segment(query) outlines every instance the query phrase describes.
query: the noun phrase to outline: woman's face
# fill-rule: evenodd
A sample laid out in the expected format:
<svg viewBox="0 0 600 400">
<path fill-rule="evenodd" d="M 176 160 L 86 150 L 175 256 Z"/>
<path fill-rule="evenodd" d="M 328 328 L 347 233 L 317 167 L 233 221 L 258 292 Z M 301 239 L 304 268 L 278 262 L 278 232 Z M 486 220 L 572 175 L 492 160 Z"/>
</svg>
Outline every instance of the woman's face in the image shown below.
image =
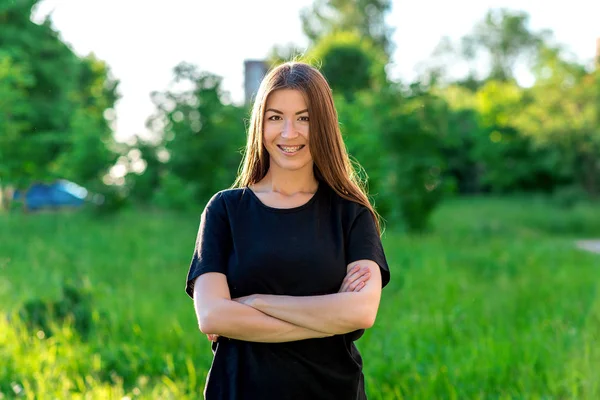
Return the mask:
<svg viewBox="0 0 600 400">
<path fill-rule="evenodd" d="M 270 156 L 271 168 L 275 167 L 287 170 L 300 170 L 306 168 L 312 168 L 312 159 L 309 149 L 309 122 L 308 107 L 301 91 L 290 89 L 281 89 L 273 92 L 268 96 L 263 123 L 263 144 Z"/>
</svg>

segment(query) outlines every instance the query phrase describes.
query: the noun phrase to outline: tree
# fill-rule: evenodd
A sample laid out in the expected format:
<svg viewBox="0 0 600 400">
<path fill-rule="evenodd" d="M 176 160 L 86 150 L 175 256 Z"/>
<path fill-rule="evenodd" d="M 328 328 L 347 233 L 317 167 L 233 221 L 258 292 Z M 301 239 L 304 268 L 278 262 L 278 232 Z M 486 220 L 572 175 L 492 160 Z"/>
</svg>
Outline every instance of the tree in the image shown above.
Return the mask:
<svg viewBox="0 0 600 400">
<path fill-rule="evenodd" d="M 0 73 L 5 79 L 1 79 L 0 90 L 4 104 L 0 116 L 3 133 L 0 170 L 0 179 L 25 189 L 32 181 L 69 177 L 84 183 L 90 180 L 99 180 L 102 170 L 107 168 L 113 158 L 111 151 L 107 150 L 111 136 L 109 122 L 104 117 L 105 110 L 112 108 L 117 97 L 116 90 L 117 82 L 109 77 L 108 67 L 92 57 L 81 60 L 61 39 L 48 18 L 38 26 L 30 20 L 32 10 L 38 0 L 18 0 L 10 2 L 3 2 L 0 7 Z"/>
<path fill-rule="evenodd" d="M 561 149 L 563 163 L 562 168 L 571 168 L 578 183 L 592 196 L 598 196 L 600 192 L 600 124 L 599 110 L 600 98 L 600 71 L 587 71 L 584 66 L 563 59 L 561 49 L 546 47 L 541 53 L 540 61 L 536 68 L 536 84 L 527 91 L 526 101 L 514 122 L 525 135 L 532 138 L 539 146 Z"/>
<path fill-rule="evenodd" d="M 396 85 L 391 85 L 377 92 L 367 91 L 358 93 L 354 101 L 349 102 L 339 96 L 336 100 L 342 132 L 350 154 L 365 168 L 360 174 L 364 179 L 368 178 L 368 189 L 376 207 L 385 220 L 403 224 L 407 230 L 415 232 L 423 231 L 427 229 L 431 214 L 452 187 L 452 180 L 445 177 L 446 164 L 443 159 L 441 141 L 444 131 L 446 106 L 443 100 L 423 90 L 418 84 L 404 91 Z"/>
<path fill-rule="evenodd" d="M 33 112 L 32 108 L 27 99 L 27 90 L 33 86 L 33 78 L 27 68 L 15 64 L 10 56 L 4 52 L 0 52 L 0 172 L 0 178 L 15 180 L 20 176 L 24 175 L 27 170 L 35 168 L 27 164 L 23 165 L 22 161 L 31 150 L 27 147 L 28 143 L 21 140 L 30 129 L 29 117 Z"/>
<path fill-rule="evenodd" d="M 162 149 L 167 155 L 159 174 L 147 168 L 146 172 L 158 177 L 159 183 L 152 196 L 156 202 L 163 206 L 182 208 L 193 207 L 206 201 L 216 192 L 232 184 L 241 159 L 239 151 L 243 148 L 245 135 L 244 116 L 246 110 L 223 102 L 224 93 L 221 89 L 221 78 L 211 73 L 200 71 L 197 66 L 186 63 L 182 63 L 175 67 L 173 85 L 185 88 L 182 90 L 170 89 L 166 91 L 153 93 L 152 98 L 157 110 L 149 120 L 148 125 L 157 136 L 154 153 L 143 158 L 156 159 L 156 151 Z"/>
<path fill-rule="evenodd" d="M 560 157 L 555 148 L 543 148 L 535 145 L 531 137 L 524 135 L 515 122 L 522 110 L 526 92 L 514 82 L 506 82 L 490 80 L 475 93 L 477 110 L 483 135 L 476 143 L 477 158 L 483 167 L 482 176 L 482 183 L 488 191 L 504 193 L 513 191 L 534 190 L 552 191 L 555 187 L 569 178 L 569 171 L 562 168 L 556 162 Z"/>
<path fill-rule="evenodd" d="M 529 15 L 522 11 L 514 11 L 506 9 L 491 9 L 486 14 L 483 19 L 474 26 L 470 33 L 461 38 L 460 43 L 454 43 L 447 37 L 442 38 L 428 61 L 422 64 L 423 74 L 429 81 L 460 84 L 474 91 L 481 87 L 488 80 L 503 82 L 515 80 L 515 73 L 517 66 L 522 65 L 532 67 L 536 62 L 541 46 L 551 38 L 551 31 L 545 30 L 536 32 L 531 30 L 529 26 Z M 449 76 L 451 68 L 462 63 L 466 63 L 468 72 L 466 76 L 457 80 Z M 487 61 L 490 67 L 486 73 L 481 71 L 481 60 Z"/>
<path fill-rule="evenodd" d="M 79 90 L 72 95 L 77 99 L 77 106 L 69 121 L 69 128 L 66 136 L 66 147 L 55 160 L 52 165 L 52 172 L 56 175 L 79 182 L 84 185 L 98 187 L 102 181 L 102 177 L 116 161 L 118 156 L 117 145 L 110 125 L 112 121 L 111 112 L 118 97 L 117 88 L 119 83 L 111 75 L 108 66 L 93 55 L 89 55 L 81 60 L 81 72 L 79 78 Z"/>
<path fill-rule="evenodd" d="M 450 106 L 448 127 L 442 143 L 452 174 L 457 177 L 461 192 L 484 192 L 507 193 L 517 191 L 542 191 L 549 192 L 572 179 L 572 169 L 561 162 L 562 154 L 557 148 L 550 146 L 538 146 L 530 136 L 524 134 L 517 122 L 527 96 L 527 91 L 513 82 L 504 82 L 489 80 L 474 93 L 462 85 L 454 85 L 443 88 L 435 88 L 434 92 L 445 98 Z"/>
<path fill-rule="evenodd" d="M 385 82 L 385 55 L 370 45 L 368 41 L 360 38 L 357 34 L 349 32 L 338 32 L 322 38 L 311 50 L 304 59 L 309 62 L 315 64 L 327 79 L 334 93 L 341 93 L 347 100 L 351 100 L 356 92 L 367 89 L 373 89 Z"/>
<path fill-rule="evenodd" d="M 385 24 L 385 17 L 391 8 L 391 0 L 316 0 L 312 6 L 301 11 L 301 19 L 304 33 L 313 45 L 325 36 L 341 31 L 348 32 L 353 32 L 371 41 L 390 58 L 393 49 L 391 37 L 393 30 Z"/>
<path fill-rule="evenodd" d="M 484 19 L 475 26 L 472 32 L 462 39 L 462 52 L 466 59 L 471 61 L 478 60 L 482 51 L 486 54 L 491 64 L 488 79 L 503 81 L 514 80 L 515 67 L 520 60 L 530 62 L 534 60 L 540 46 L 549 34 L 547 30 L 539 33 L 530 31 L 529 24 L 529 15 L 522 11 L 512 11 L 505 9 L 493 9 L 488 11 Z"/>
<path fill-rule="evenodd" d="M 485 145 L 489 145 L 489 140 L 486 134 L 487 129 L 482 125 L 482 120 L 478 111 L 476 94 L 470 89 L 459 83 L 445 87 L 432 87 L 431 93 L 443 99 L 447 104 L 446 121 L 441 138 L 442 153 L 448 167 L 447 173 L 456 180 L 457 188 L 460 193 L 466 194 L 480 193 L 483 189 L 483 176 L 485 168 L 484 160 L 480 158 L 481 153 L 480 148 L 482 141 Z"/>
</svg>

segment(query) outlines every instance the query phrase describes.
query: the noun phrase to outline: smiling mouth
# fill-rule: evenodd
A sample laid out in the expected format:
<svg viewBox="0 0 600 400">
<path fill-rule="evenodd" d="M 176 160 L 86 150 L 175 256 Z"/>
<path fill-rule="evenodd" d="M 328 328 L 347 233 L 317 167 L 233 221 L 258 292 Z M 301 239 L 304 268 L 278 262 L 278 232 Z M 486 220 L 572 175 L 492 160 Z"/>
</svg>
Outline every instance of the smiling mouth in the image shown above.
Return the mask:
<svg viewBox="0 0 600 400">
<path fill-rule="evenodd" d="M 291 154 L 295 153 L 299 151 L 306 146 L 304 145 L 292 146 L 288 146 L 278 145 L 277 147 L 281 149 L 284 153 Z"/>
</svg>

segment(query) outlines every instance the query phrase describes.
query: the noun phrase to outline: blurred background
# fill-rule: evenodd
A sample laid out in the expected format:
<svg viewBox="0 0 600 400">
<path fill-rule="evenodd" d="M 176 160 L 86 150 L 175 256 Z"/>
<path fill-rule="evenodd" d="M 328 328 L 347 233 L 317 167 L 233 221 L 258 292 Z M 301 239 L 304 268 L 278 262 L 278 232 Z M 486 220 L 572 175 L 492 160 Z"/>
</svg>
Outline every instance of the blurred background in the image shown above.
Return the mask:
<svg viewBox="0 0 600 400">
<path fill-rule="evenodd" d="M 357 343 L 364 360 L 369 399 L 600 399 L 600 23 L 600 4 L 581 0 L 564 3 L 500 1 L 408 2 L 396 0 L 199 1 L 0 0 L 0 398 L 43 398 L 193 399 L 201 394 L 212 357 L 208 340 L 198 332 L 192 302 L 183 291 L 202 208 L 213 194 L 232 185 L 241 159 L 252 100 L 264 72 L 277 63 L 294 58 L 318 65 L 331 84 L 346 145 L 368 185 L 371 198 L 385 221 L 384 245 L 392 270 L 392 281 L 384 291 L 377 322 Z"/>
</svg>

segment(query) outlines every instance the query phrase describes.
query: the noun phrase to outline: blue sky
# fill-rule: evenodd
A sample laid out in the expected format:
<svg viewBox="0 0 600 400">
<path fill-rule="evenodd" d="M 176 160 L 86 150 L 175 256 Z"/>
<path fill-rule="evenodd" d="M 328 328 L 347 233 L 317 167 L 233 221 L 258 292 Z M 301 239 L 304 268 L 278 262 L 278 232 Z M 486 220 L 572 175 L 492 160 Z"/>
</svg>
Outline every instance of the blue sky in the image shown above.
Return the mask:
<svg viewBox="0 0 600 400">
<path fill-rule="evenodd" d="M 38 21 L 50 13 L 55 28 L 60 31 L 62 39 L 71 45 L 76 53 L 83 55 L 93 52 L 108 63 L 116 77 L 121 81 L 120 90 L 122 98 L 116 106 L 117 122 L 115 129 L 117 137 L 122 140 L 133 134 L 143 134 L 145 121 L 155 110 L 148 95 L 154 90 L 164 90 L 171 80 L 173 67 L 182 61 L 194 63 L 202 69 L 223 76 L 223 86 L 236 102 L 243 100 L 243 60 L 263 58 L 274 44 L 295 43 L 302 46 L 306 45 L 299 18 L 300 9 L 311 4 L 312 0 L 283 1 L 279 0 L 171 0 L 167 1 L 117 0 L 42 0 L 33 18 Z M 589 62 L 594 56 L 596 40 L 600 35 L 600 2 L 589 0 L 571 0 L 567 2 L 500 0 L 455 0 L 451 2 L 439 0 L 394 0 L 392 10 L 386 22 L 395 29 L 393 38 L 396 45 L 391 72 L 393 77 L 407 81 L 415 78 L 418 65 L 429 57 L 442 36 L 446 35 L 456 40 L 468 33 L 475 23 L 482 18 L 488 9 L 501 7 L 524 10 L 531 15 L 531 29 L 551 28 L 557 41 L 567 46 L 581 62 Z"/>
</svg>

